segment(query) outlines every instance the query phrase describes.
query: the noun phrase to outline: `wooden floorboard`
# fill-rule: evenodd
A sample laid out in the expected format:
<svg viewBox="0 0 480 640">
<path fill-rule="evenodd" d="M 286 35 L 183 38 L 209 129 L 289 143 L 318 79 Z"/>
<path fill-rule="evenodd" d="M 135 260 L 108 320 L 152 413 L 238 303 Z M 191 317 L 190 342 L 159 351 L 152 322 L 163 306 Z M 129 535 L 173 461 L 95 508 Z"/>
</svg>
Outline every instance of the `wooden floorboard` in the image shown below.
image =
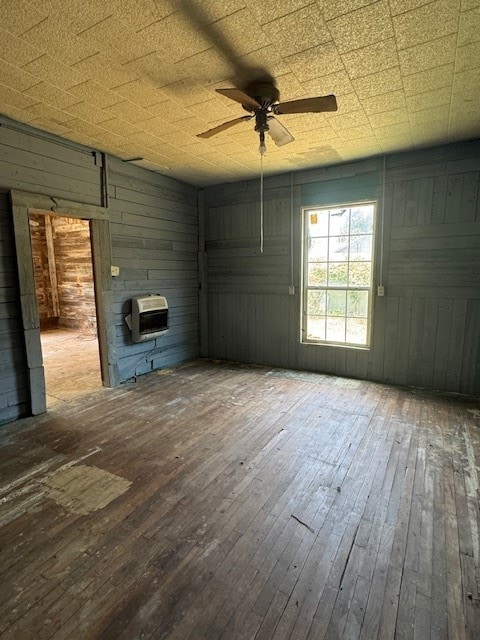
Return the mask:
<svg viewBox="0 0 480 640">
<path fill-rule="evenodd" d="M 47 414 L 6 425 L 0 431 L 0 639 L 43 640 L 234 640 L 343 640 L 457 639 L 476 640 L 480 637 L 480 520 L 479 516 L 480 404 L 470 399 L 335 377 L 202 360 L 149 375 L 115 389 L 102 389 L 56 404 Z"/>
</svg>

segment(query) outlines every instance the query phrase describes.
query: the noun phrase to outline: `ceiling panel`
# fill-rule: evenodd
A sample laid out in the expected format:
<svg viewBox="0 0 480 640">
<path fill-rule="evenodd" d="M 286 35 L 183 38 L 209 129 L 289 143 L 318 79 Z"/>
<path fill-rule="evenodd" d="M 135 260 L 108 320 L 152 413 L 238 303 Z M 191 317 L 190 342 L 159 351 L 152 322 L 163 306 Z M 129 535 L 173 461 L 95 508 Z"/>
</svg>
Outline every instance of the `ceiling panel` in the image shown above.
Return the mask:
<svg viewBox="0 0 480 640">
<path fill-rule="evenodd" d="M 20 0 L 0 2 L 0 114 L 123 158 L 142 157 L 144 166 L 199 185 L 257 176 L 260 164 L 254 121 L 242 123 L 206 140 L 195 135 L 246 113 L 241 105 L 215 92 L 217 88 L 244 86 L 250 81 L 274 77 L 283 100 L 335 93 L 338 103 L 338 113 L 279 115 L 296 140 L 278 149 L 268 135 L 264 167 L 268 173 L 320 165 L 431 144 L 479 137 L 478 103 L 480 96 L 480 0 L 262 0 L 99 0 Z"/>
</svg>

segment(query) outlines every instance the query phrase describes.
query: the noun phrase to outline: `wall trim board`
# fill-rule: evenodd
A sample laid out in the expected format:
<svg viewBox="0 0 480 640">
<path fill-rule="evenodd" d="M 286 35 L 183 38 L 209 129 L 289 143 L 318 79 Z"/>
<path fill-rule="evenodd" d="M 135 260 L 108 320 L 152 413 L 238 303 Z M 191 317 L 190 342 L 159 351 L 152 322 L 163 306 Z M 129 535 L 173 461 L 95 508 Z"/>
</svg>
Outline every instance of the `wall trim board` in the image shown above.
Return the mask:
<svg viewBox="0 0 480 640">
<path fill-rule="evenodd" d="M 115 322 L 113 303 L 113 291 L 110 274 L 111 258 L 111 247 L 108 209 L 100 207 L 43 195 L 15 190 L 10 190 L 10 197 L 12 210 L 22 318 L 29 379 L 29 397 L 32 415 L 46 412 L 45 377 L 41 355 L 40 328 L 38 309 L 35 288 L 33 264 L 29 225 L 28 213 L 37 213 L 85 219 L 90 221 L 93 266 L 97 313 L 97 320 L 102 378 L 103 384 L 110 387 L 119 384 L 116 347 Z"/>
</svg>

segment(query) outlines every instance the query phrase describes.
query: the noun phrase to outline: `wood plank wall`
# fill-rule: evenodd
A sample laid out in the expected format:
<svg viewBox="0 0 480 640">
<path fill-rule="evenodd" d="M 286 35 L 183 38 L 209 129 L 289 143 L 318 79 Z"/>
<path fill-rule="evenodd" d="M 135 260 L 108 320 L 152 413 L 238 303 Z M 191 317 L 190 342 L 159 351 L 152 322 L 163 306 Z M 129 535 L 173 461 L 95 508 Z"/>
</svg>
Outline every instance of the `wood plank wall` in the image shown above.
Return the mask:
<svg viewBox="0 0 480 640">
<path fill-rule="evenodd" d="M 198 354 L 197 211 L 196 202 L 197 188 L 111 158 L 109 173 L 109 202 L 114 263 L 120 267 L 120 276 L 114 280 L 118 356 L 121 379 L 126 380 L 135 375 L 186 360 Z M 8 191 L 13 188 L 95 205 L 102 205 L 103 185 L 101 155 L 90 150 L 38 132 L 18 123 L 0 118 L 0 424 L 28 414 L 25 351 L 23 343 L 12 222 Z M 129 310 L 131 296 L 159 292 L 167 296 L 170 306 L 171 329 L 163 338 L 138 345 L 131 342 L 124 320 Z"/>
<path fill-rule="evenodd" d="M 213 187 L 206 189 L 206 247 L 209 294 L 209 356 L 321 372 L 388 382 L 480 395 L 480 206 L 479 201 L 480 142 L 472 141 L 386 157 L 383 271 L 387 295 L 375 299 L 372 347 L 369 351 L 300 344 L 300 267 L 301 207 L 383 198 L 383 158 L 376 158 L 349 164 L 269 178 L 265 180 L 265 252 L 259 253 L 259 182 L 251 181 Z M 376 283 L 380 277 L 380 237 L 378 224 L 376 250 Z M 290 266 L 291 235 L 291 210 L 293 214 L 293 275 Z M 288 294 L 290 279 L 297 289 L 294 297 Z"/>
</svg>

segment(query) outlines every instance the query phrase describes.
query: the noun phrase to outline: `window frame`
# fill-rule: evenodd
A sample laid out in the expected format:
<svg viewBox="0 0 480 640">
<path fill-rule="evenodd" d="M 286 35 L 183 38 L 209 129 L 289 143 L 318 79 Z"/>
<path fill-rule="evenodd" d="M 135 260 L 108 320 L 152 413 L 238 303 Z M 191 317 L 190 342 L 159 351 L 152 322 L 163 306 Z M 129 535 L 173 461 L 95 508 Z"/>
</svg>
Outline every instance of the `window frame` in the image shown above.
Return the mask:
<svg viewBox="0 0 480 640">
<path fill-rule="evenodd" d="M 329 204 L 303 206 L 301 210 L 302 221 L 301 238 L 301 293 L 300 324 L 300 344 L 360 350 L 371 350 L 372 337 L 376 271 L 375 251 L 376 247 L 376 229 L 378 210 L 378 200 L 374 199 L 363 200 L 347 202 L 342 201 Z M 367 339 L 366 344 L 360 344 L 307 338 L 307 315 L 308 290 L 335 291 L 345 291 L 352 290 L 352 287 L 344 286 L 308 286 L 308 217 L 310 213 L 334 209 L 350 208 L 373 205 L 372 243 L 371 256 L 371 278 L 369 287 L 353 287 L 353 290 L 368 291 L 369 297 L 367 315 Z"/>
</svg>

